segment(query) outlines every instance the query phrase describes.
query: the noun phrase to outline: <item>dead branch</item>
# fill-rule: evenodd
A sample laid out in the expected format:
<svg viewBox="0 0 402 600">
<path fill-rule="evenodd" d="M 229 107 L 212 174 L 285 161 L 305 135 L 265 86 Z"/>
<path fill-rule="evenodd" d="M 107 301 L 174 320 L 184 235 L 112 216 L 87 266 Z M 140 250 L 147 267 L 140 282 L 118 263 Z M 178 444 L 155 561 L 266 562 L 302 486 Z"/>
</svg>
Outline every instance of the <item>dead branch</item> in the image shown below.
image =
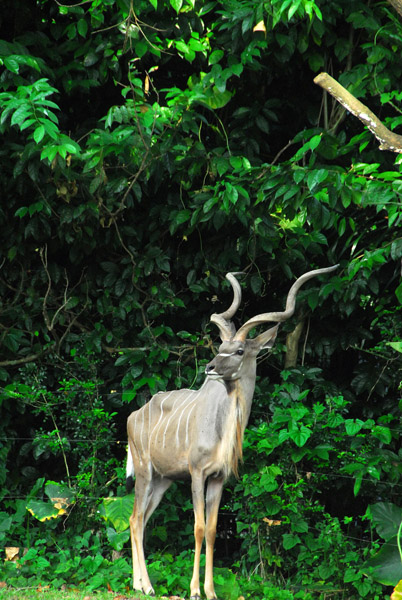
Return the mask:
<svg viewBox="0 0 402 600">
<path fill-rule="evenodd" d="M 314 82 L 328 92 L 343 106 L 363 123 L 374 135 L 379 140 L 380 144 L 379 148 L 382 150 L 388 150 L 402 154 L 402 136 L 392 132 L 380 121 L 376 115 L 327 73 L 324 72 L 315 77 Z"/>
<path fill-rule="evenodd" d="M 37 360 L 40 357 L 47 351 L 50 349 L 48 349 L 40 351 L 34 354 L 28 355 L 22 358 L 18 359 L 14 359 L 2 361 L 0 361 L 0 367 L 14 366 L 23 364 Z"/>
<path fill-rule="evenodd" d="M 286 348 L 285 363 L 284 368 L 286 369 L 296 367 L 297 365 L 299 342 L 303 330 L 304 324 L 304 318 L 303 316 L 297 324 L 294 330 L 287 335 L 286 340 Z"/>
<path fill-rule="evenodd" d="M 64 292 L 63 303 L 58 307 L 53 316 L 51 320 L 50 320 L 47 308 L 47 303 L 49 295 L 51 291 L 52 286 L 52 282 L 50 274 L 48 269 L 47 248 L 46 244 L 45 247 L 40 249 L 40 257 L 45 271 L 48 279 L 48 284 L 46 292 L 43 300 L 42 311 L 44 319 L 47 329 L 51 332 L 53 331 L 56 323 L 56 320 L 61 311 L 66 307 L 71 298 L 67 294 L 69 287 L 69 282 L 66 269 L 65 272 L 65 280 L 66 280 Z"/>
<path fill-rule="evenodd" d="M 42 312 L 44 319 L 46 325 L 49 331 L 51 330 L 51 325 L 49 317 L 47 310 L 47 300 L 50 293 L 51 287 L 51 280 L 49 272 L 47 266 L 47 244 L 45 247 L 40 249 L 40 258 L 47 276 L 48 280 L 48 284 L 43 301 L 42 308 Z"/>
<path fill-rule="evenodd" d="M 387 0 L 398 13 L 401 17 L 402 15 L 402 0 Z"/>
</svg>

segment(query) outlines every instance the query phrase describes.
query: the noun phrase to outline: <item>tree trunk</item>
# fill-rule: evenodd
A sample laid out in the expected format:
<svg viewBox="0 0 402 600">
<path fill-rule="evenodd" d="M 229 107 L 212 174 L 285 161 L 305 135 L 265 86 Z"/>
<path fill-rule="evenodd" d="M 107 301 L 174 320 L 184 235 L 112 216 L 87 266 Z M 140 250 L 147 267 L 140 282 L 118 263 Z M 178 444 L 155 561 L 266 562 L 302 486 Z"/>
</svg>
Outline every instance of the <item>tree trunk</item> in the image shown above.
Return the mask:
<svg viewBox="0 0 402 600">
<path fill-rule="evenodd" d="M 287 335 L 286 342 L 286 348 L 287 348 L 285 360 L 285 369 L 294 367 L 297 365 L 298 351 L 300 337 L 302 333 L 305 319 L 302 317 L 300 321 L 297 324 L 294 330 Z"/>
</svg>

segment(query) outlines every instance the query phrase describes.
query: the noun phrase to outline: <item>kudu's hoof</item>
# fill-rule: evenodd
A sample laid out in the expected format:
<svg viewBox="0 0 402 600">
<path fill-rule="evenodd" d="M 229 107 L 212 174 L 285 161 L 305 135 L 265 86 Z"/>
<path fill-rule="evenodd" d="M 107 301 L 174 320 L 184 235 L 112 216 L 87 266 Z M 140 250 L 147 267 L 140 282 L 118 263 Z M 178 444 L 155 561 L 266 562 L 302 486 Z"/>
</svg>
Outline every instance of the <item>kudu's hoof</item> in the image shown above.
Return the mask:
<svg viewBox="0 0 402 600">
<path fill-rule="evenodd" d="M 139 597 L 155 597 L 155 593 L 153 589 L 147 592 L 142 591 L 144 590 L 139 590 L 133 589 L 134 593 L 138 594 Z"/>
</svg>

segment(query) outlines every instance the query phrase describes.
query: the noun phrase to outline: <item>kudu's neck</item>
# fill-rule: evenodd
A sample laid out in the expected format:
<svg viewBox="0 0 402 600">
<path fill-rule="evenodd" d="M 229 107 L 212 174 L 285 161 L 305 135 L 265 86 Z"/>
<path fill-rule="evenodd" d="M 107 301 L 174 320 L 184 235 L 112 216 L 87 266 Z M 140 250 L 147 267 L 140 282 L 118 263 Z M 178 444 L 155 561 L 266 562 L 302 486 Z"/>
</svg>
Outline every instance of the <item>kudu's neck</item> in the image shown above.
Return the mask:
<svg viewBox="0 0 402 600">
<path fill-rule="evenodd" d="M 230 470 L 237 478 L 239 475 L 238 464 L 242 459 L 243 454 L 242 451 L 244 432 L 247 425 L 251 409 L 252 400 L 255 384 L 255 371 L 254 376 L 242 377 L 232 381 L 228 380 L 224 383 L 228 397 L 228 400 L 231 406 L 230 413 L 232 416 L 233 430 L 231 457 L 229 463 Z"/>
<path fill-rule="evenodd" d="M 232 392 L 228 391 L 228 395 L 236 394 L 238 399 L 244 405 L 245 419 L 244 428 L 247 424 L 251 409 L 256 380 L 256 361 L 250 361 L 250 363 L 244 370 L 241 377 L 233 382 L 236 384 Z"/>
</svg>

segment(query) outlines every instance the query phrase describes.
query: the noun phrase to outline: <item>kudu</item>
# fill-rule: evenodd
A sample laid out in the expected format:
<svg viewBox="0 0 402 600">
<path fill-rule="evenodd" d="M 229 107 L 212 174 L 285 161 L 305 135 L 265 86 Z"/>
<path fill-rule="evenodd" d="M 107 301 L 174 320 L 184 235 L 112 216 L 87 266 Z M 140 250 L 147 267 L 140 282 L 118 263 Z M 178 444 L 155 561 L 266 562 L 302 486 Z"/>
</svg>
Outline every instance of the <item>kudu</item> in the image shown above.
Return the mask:
<svg viewBox="0 0 402 600">
<path fill-rule="evenodd" d="M 168 488 L 174 480 L 190 477 L 194 512 L 195 558 L 190 588 L 192 600 L 200 598 L 199 566 L 202 543 L 206 538 L 206 561 L 204 591 L 208 600 L 216 599 L 213 580 L 213 553 L 218 513 L 224 482 L 232 472 L 237 475 L 238 463 L 242 456 L 243 434 L 248 421 L 255 385 L 257 356 L 260 351 L 272 347 L 277 333 L 278 325 L 249 340 L 246 335 L 255 327 L 268 322 L 281 323 L 293 315 L 297 293 L 301 286 L 312 277 L 332 271 L 336 266 L 308 272 L 298 278 L 289 291 L 285 311 L 260 314 L 245 322 L 237 332 L 231 321 L 241 302 L 241 288 L 233 273 L 225 275 L 232 285 L 234 297 L 232 304 L 224 313 L 211 315 L 210 320 L 218 326 L 222 342 L 217 355 L 206 367 L 206 380 L 198 391 L 186 389 L 158 393 L 144 406 L 128 417 L 128 442 L 127 479 L 129 488 L 135 471 L 135 501 L 130 523 L 133 565 L 133 589 L 153 596 L 154 591 L 148 575 L 144 557 L 143 540 L 145 526 Z M 207 478 L 206 503 L 204 503 L 204 488 Z"/>
</svg>

